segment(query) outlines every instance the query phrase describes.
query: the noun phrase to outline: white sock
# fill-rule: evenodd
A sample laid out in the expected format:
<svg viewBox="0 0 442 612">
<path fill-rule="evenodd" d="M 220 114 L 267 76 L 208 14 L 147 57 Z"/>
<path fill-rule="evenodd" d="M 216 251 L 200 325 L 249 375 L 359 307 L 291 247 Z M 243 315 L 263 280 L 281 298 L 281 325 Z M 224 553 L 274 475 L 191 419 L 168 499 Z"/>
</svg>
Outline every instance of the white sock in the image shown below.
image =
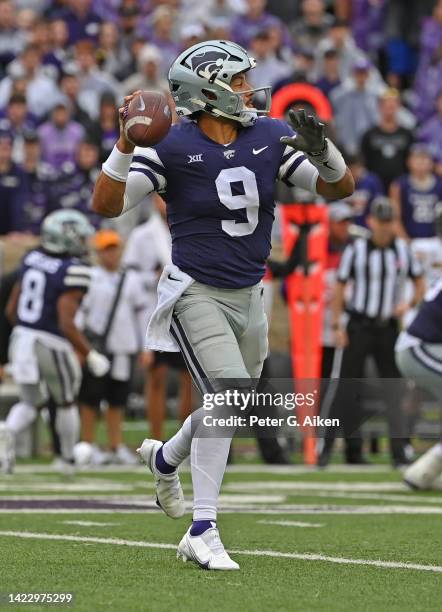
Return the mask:
<svg viewBox="0 0 442 612">
<path fill-rule="evenodd" d="M 77 406 L 72 406 L 68 408 L 57 408 L 55 426 L 56 426 L 56 430 L 60 438 L 61 452 L 63 459 L 69 461 L 73 460 L 73 448 L 79 439 L 80 425 L 80 419 Z"/>
<path fill-rule="evenodd" d="M 217 506 L 219 493 L 227 463 L 232 438 L 208 438 L 195 436 L 192 441 L 191 450 L 191 470 L 194 496 L 193 511 L 193 521 L 209 520 L 217 522 Z"/>
<path fill-rule="evenodd" d="M 25 430 L 33 423 L 37 416 L 37 411 L 35 407 L 25 402 L 19 402 L 12 406 L 8 414 L 5 422 L 8 429 L 15 435 L 16 435 Z"/>
<path fill-rule="evenodd" d="M 201 408 L 188 417 L 187 417 L 179 431 L 168 441 L 164 444 L 162 449 L 164 459 L 169 465 L 177 467 L 190 455 L 191 450 L 192 436 L 199 424 L 200 420 L 203 415 L 203 409 Z"/>
<path fill-rule="evenodd" d="M 200 426 L 202 417 L 207 413 L 202 407 L 188 417 L 181 428 L 174 437 L 163 445 L 163 458 L 170 466 L 178 466 L 191 454 L 191 470 L 194 496 L 193 515 L 193 520 L 211 520 L 216 521 L 217 515 L 217 502 L 226 466 L 232 438 L 201 437 L 195 433 Z M 232 428 L 232 437 L 235 432 Z M 209 433 L 205 430 L 205 436 Z"/>
</svg>

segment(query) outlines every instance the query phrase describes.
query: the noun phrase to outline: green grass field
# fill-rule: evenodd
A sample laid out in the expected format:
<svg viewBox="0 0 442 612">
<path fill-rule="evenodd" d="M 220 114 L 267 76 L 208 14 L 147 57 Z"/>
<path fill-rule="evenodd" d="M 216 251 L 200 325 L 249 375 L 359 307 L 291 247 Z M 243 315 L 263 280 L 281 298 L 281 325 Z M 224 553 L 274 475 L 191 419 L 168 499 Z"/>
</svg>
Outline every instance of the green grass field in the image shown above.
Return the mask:
<svg viewBox="0 0 442 612">
<path fill-rule="evenodd" d="M 147 471 L 142 466 L 131 469 L 104 468 L 99 471 L 85 471 L 68 481 L 43 464 L 19 464 L 16 475 L 0 477 L 0 593 L 72 592 L 76 597 L 70 607 L 79 611 L 107 610 L 124 611 L 276 611 L 405 610 L 421 611 L 440 610 L 442 594 L 442 492 L 410 493 L 401 482 L 400 474 L 386 466 L 347 470 L 336 465 L 323 472 L 300 467 L 273 469 L 264 466 L 237 464 L 230 468 L 223 485 L 219 526 L 226 547 L 241 566 L 241 572 L 211 573 L 175 559 L 175 548 L 190 522 L 191 482 L 187 469 L 181 474 L 190 514 L 179 521 L 170 521 L 153 505 L 153 487 Z M 6 608 L 46 609 L 50 606 L 23 604 Z"/>
</svg>

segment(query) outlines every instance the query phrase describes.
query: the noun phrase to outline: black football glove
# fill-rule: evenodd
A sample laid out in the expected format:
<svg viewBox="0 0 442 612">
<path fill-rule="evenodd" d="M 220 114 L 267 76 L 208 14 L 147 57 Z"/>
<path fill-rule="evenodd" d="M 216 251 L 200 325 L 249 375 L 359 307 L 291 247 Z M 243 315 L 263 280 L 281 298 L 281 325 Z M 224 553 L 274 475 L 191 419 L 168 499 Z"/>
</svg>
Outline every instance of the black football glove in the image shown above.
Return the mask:
<svg viewBox="0 0 442 612">
<path fill-rule="evenodd" d="M 307 115 L 305 110 L 303 109 L 297 111 L 289 110 L 289 120 L 292 127 L 296 133 L 295 137 L 284 136 L 279 140 L 283 143 L 296 149 L 311 155 L 320 155 L 326 151 L 327 147 L 327 143 L 325 133 L 325 125 L 316 118 L 311 115 Z"/>
</svg>

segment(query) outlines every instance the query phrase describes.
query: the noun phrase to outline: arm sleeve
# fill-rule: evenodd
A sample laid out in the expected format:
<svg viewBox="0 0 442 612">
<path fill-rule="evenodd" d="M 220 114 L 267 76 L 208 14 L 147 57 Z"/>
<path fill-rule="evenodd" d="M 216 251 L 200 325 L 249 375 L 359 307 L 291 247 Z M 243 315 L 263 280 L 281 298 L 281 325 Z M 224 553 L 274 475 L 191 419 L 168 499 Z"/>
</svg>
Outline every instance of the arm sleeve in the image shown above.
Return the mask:
<svg viewBox="0 0 442 612">
<path fill-rule="evenodd" d="M 126 185 L 124 200 L 124 212 L 128 211 L 136 206 L 146 197 L 155 191 L 161 193 L 165 191 L 167 186 L 166 173 L 165 167 L 156 150 L 152 148 L 145 148 L 135 147 L 134 156 L 130 167 Z"/>
<path fill-rule="evenodd" d="M 337 278 L 338 281 L 344 283 L 348 282 L 353 276 L 354 258 L 355 251 L 353 245 L 348 245 L 343 252 L 339 267 L 338 269 Z"/>
<path fill-rule="evenodd" d="M 318 170 L 311 164 L 306 155 L 302 152 L 297 150 L 290 146 L 285 146 L 282 150 L 281 164 L 279 169 L 278 178 L 290 187 L 296 186 L 316 194 L 316 186 L 319 175 Z M 278 122 L 279 139 L 282 136 L 295 136 L 294 131 L 284 122 Z"/>
</svg>

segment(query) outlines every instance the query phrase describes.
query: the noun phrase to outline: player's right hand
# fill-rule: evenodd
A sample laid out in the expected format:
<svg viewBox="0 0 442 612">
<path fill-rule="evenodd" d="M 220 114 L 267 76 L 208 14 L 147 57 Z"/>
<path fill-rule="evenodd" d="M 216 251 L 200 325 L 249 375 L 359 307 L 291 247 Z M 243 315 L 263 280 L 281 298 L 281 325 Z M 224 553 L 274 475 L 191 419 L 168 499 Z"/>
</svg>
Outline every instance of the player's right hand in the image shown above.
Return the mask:
<svg viewBox="0 0 442 612">
<path fill-rule="evenodd" d="M 88 354 L 86 358 L 86 363 L 89 370 L 93 375 L 100 378 L 104 376 L 109 372 L 111 364 L 108 358 L 94 349 L 92 349 Z"/>
<path fill-rule="evenodd" d="M 118 111 L 119 115 L 120 136 L 117 146 L 121 153 L 132 153 L 135 147 L 130 141 L 126 138 L 124 128 L 124 123 L 126 116 L 128 106 L 134 97 L 142 93 L 142 90 L 138 90 L 125 97 L 124 98 L 123 106 L 121 106 Z"/>
</svg>

